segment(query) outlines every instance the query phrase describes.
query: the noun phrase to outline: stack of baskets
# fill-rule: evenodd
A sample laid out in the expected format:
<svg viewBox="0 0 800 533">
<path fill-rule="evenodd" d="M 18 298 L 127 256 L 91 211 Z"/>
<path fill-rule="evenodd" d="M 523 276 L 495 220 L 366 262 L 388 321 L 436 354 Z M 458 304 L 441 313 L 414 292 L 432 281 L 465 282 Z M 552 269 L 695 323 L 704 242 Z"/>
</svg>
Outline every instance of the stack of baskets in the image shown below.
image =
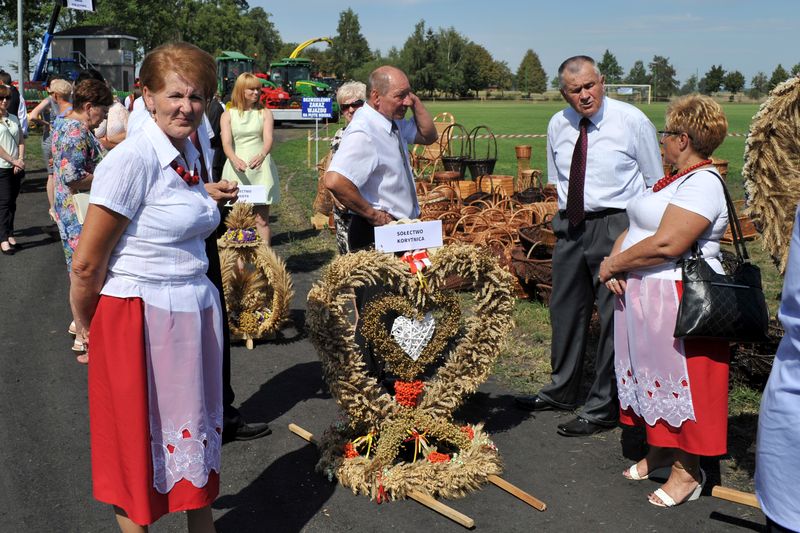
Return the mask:
<svg viewBox="0 0 800 533">
<path fill-rule="evenodd" d="M 501 264 L 518 277 L 517 291 L 519 296 L 527 296 L 534 291 L 546 302 L 550 291 L 552 275 L 552 250 L 556 240 L 548 223 L 557 210 L 557 204 L 552 198 L 542 202 L 522 203 L 512 198 L 518 191 L 512 176 L 510 182 L 499 184 L 495 182 L 496 177 L 483 176 L 477 181 L 482 189 L 465 197 L 457 182 L 437 184 L 418 183 L 418 193 L 422 220 L 441 220 L 445 243 L 467 243 L 487 248 L 500 260 Z M 489 183 L 490 187 L 484 187 L 483 183 Z"/>
</svg>

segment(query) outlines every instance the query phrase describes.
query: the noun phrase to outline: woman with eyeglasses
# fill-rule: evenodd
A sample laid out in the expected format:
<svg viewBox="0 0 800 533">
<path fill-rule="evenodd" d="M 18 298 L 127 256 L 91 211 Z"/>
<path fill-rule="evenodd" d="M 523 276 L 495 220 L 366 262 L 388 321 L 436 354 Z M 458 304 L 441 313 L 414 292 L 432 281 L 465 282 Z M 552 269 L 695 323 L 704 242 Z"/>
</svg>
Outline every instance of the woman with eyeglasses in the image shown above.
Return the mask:
<svg viewBox="0 0 800 533">
<path fill-rule="evenodd" d="M 56 221 L 54 207 L 55 184 L 53 174 L 54 174 L 51 150 L 51 138 L 52 126 L 57 117 L 65 115 L 71 108 L 71 102 L 72 84 L 67 80 L 60 78 L 51 78 L 47 83 L 46 89 L 48 96 L 29 113 L 29 121 L 42 124 L 42 156 L 47 159 L 48 176 L 46 188 L 49 205 L 49 214 L 52 220 Z"/>
<path fill-rule="evenodd" d="M 11 98 L 11 90 L 8 86 L 0 85 L 0 251 L 5 255 L 14 255 L 17 244 L 13 236 L 16 207 L 16 201 L 20 190 L 25 168 L 24 156 L 25 152 L 24 138 L 19 121 L 15 115 L 9 113 L 8 109 Z"/>
<path fill-rule="evenodd" d="M 279 182 L 277 168 L 270 155 L 273 144 L 273 134 L 274 122 L 272 112 L 261 103 L 261 80 L 252 74 L 244 73 L 237 78 L 233 88 L 230 108 L 223 113 L 220 119 L 220 127 L 223 150 L 228 159 L 223 168 L 222 179 L 237 182 L 242 185 L 260 185 L 266 188 L 266 203 L 253 206 L 257 232 L 266 246 L 271 246 L 271 230 L 269 224 L 270 205 L 279 202 Z"/>
<path fill-rule="evenodd" d="M 331 152 L 328 162 L 338 148 L 346 128 L 351 122 L 356 111 L 364 105 L 366 100 L 366 86 L 363 82 L 351 81 L 343 84 L 337 91 L 337 99 L 340 109 L 340 114 L 345 120 L 345 126 L 336 131 L 331 142 Z M 349 252 L 347 236 L 347 226 L 342 215 L 346 212 L 345 208 L 333 199 L 333 214 L 338 250 L 341 255 Z M 326 188 L 325 193 L 330 194 Z"/>
<path fill-rule="evenodd" d="M 615 368 L 622 424 L 644 426 L 649 447 L 647 455 L 622 473 L 626 478 L 637 481 L 649 478 L 666 478 L 666 483 L 649 495 L 649 503 L 661 507 L 671 507 L 698 498 L 706 478 L 699 464 L 699 456 L 717 456 L 726 454 L 729 346 L 726 342 L 674 338 L 673 334 L 682 290 L 680 259 L 691 255 L 693 246 L 697 246 L 711 267 L 721 274 L 720 242 L 728 223 L 728 213 L 721 179 L 711 160 L 712 153 L 724 141 L 727 131 L 727 120 L 719 104 L 707 96 L 691 95 L 675 101 L 666 112 L 666 131 L 660 132 L 665 162 L 677 169 L 628 203 L 629 228 L 617 239 L 610 256 L 601 263 L 599 278 L 618 297 L 615 313 Z"/>
</svg>

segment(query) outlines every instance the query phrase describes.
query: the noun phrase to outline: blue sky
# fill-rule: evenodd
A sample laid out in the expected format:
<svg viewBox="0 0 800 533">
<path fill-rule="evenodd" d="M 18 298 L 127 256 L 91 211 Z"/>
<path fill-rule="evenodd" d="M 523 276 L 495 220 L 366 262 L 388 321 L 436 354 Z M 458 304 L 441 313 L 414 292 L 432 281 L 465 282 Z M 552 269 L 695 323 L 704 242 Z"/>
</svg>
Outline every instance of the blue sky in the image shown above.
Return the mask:
<svg viewBox="0 0 800 533">
<path fill-rule="evenodd" d="M 759 70 L 769 75 L 779 62 L 788 70 L 800 61 L 800 0 L 674 0 L 657 2 L 624 0 L 553 2 L 501 0 L 355 0 L 345 3 L 317 0 L 297 2 L 250 0 L 251 7 L 260 6 L 268 12 L 285 42 L 300 42 L 313 37 L 334 36 L 340 12 L 350 6 L 358 15 L 363 33 L 372 48 L 386 52 L 392 46 L 401 47 L 419 20 L 423 19 L 430 28 L 452 27 L 475 42 L 486 47 L 496 59 L 506 61 L 514 73 L 528 47 L 537 52 L 549 77 L 553 76 L 560 62 L 569 56 L 585 52 L 599 60 L 606 48 L 613 52 L 626 73 L 637 59 L 647 64 L 655 54 L 669 57 L 681 82 L 695 72 L 701 77 L 714 63 L 728 70 L 741 70 L 748 82 Z M 0 47 L 0 67 L 8 69 L 9 62 L 16 59 L 15 47 Z"/>
</svg>

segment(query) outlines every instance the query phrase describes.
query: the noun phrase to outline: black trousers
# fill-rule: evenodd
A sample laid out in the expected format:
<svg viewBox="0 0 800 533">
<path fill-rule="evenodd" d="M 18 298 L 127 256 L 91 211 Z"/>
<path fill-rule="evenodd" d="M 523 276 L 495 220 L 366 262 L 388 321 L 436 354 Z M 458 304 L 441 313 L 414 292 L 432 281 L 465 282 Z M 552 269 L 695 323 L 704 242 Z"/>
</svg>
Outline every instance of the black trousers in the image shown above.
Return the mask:
<svg viewBox="0 0 800 533">
<path fill-rule="evenodd" d="M 347 238 L 350 252 L 369 249 L 374 247 L 374 227 L 364 218 L 355 214 L 347 214 L 343 218 L 347 227 Z M 391 392 L 394 390 L 386 378 L 385 365 L 381 357 L 377 355 L 362 333 L 359 321 L 354 334 L 354 341 L 361 351 L 363 360 L 368 370 L 369 374 L 373 376 Z M 356 307 L 360 316 L 362 316 L 366 307 L 371 301 L 384 295 L 387 291 L 383 285 L 368 285 L 355 289 Z M 386 328 L 390 330 L 393 318 L 386 316 L 383 321 Z"/>
<path fill-rule="evenodd" d="M 16 210 L 16 201 L 20 191 L 22 181 L 24 176 L 24 172 L 13 173 L 13 169 L 0 168 L 0 242 L 7 241 L 9 237 L 13 235 L 14 227 L 14 221 Z"/>
<path fill-rule="evenodd" d="M 613 317 L 615 296 L 598 280 L 599 266 L 603 259 L 609 255 L 616 239 L 628 226 L 628 215 L 622 210 L 608 210 L 602 213 L 589 215 L 579 226 L 572 227 L 562 211 L 553 218 L 552 225 L 557 241 L 553 255 L 553 285 L 550 303 L 550 311 L 552 332 L 551 359 L 552 369 L 551 382 L 538 393 L 543 400 L 565 409 L 574 408 L 578 402 L 589 327 L 594 305 L 597 301 L 600 320 L 600 332 L 595 363 L 596 374 L 587 398 L 579 414 L 591 422 L 609 426 L 617 423 L 619 412 L 614 363 Z"/>
<path fill-rule="evenodd" d="M 221 275 L 220 260 L 216 241 L 217 237 L 216 232 L 206 239 L 205 244 L 209 264 L 207 276 L 218 290 L 221 308 L 223 339 L 223 370 L 222 374 L 223 382 L 223 423 L 225 427 L 238 426 L 241 419 L 240 413 L 233 405 L 235 395 L 231 385 L 230 333 L 228 318 Z"/>
<path fill-rule="evenodd" d="M 347 227 L 348 246 L 350 251 L 357 251 L 367 249 L 374 247 L 375 242 L 374 231 L 374 226 L 364 218 L 356 214 L 345 214 L 343 218 Z"/>
</svg>

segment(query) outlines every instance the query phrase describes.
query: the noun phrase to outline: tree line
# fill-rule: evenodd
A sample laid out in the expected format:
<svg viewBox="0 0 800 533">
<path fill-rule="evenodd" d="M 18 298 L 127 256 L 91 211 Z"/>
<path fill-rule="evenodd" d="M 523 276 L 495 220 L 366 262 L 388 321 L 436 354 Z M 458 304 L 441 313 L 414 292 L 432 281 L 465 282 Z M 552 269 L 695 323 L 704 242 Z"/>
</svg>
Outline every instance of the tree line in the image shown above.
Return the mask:
<svg viewBox="0 0 800 533">
<path fill-rule="evenodd" d="M 667 57 L 655 55 L 646 68 L 643 61 L 636 60 L 626 76 L 613 53 L 607 49 L 598 63 L 599 70 L 605 77 L 606 84 L 640 84 L 651 85 L 654 97 L 665 98 L 678 94 L 687 94 L 696 92 L 711 94 L 724 90 L 734 95 L 742 92 L 745 87 L 745 76 L 738 70 L 727 71 L 720 65 L 712 65 L 701 79 L 695 74 L 690 75 L 682 86 L 677 79 L 675 70 Z M 800 62 L 792 67 L 789 73 L 779 63 L 769 78 L 764 72 L 759 72 L 751 79 L 749 95 L 755 99 L 765 95 L 777 85 L 800 72 Z M 557 78 L 553 82 L 556 87 Z"/>
<path fill-rule="evenodd" d="M 546 90 L 546 76 L 536 53 L 528 49 L 515 74 L 506 62 L 495 60 L 485 47 L 472 41 L 451 27 L 434 30 L 420 20 L 401 49 L 391 48 L 385 56 L 378 50 L 372 51 L 362 33 L 358 16 L 351 8 L 341 12 L 332 46 L 325 49 L 307 48 L 302 55 L 314 60 L 321 72 L 341 78 L 365 80 L 372 69 L 381 64 L 393 64 L 409 72 L 413 85 L 430 94 L 437 92 L 455 96 L 466 96 L 488 88 L 504 90 L 516 87 L 527 93 L 540 93 Z M 110 26 L 122 32 L 139 38 L 138 61 L 143 52 L 166 42 L 181 40 L 190 42 L 213 54 L 226 50 L 235 50 L 254 57 L 257 69 L 266 71 L 269 61 L 288 56 L 298 43 L 283 41 L 268 12 L 259 7 L 251 8 L 246 0 L 104 0 L 97 2 L 95 13 L 62 8 L 55 31 L 82 25 Z M 24 0 L 23 59 L 26 71 L 41 48 L 41 42 L 54 8 L 54 0 Z M 17 37 L 17 0 L 0 0 L 0 44 L 15 44 Z"/>
<path fill-rule="evenodd" d="M 349 8 L 340 13 L 333 45 L 327 49 L 307 48 L 302 55 L 314 60 L 320 72 L 340 78 L 365 81 L 370 71 L 381 64 L 391 64 L 405 69 L 415 90 L 427 95 L 440 94 L 457 97 L 473 96 L 479 91 L 516 89 L 524 95 L 546 92 L 548 78 L 536 53 L 529 48 L 514 73 L 505 61 L 496 60 L 484 46 L 471 40 L 452 27 L 433 29 L 420 19 L 400 49 L 393 47 L 384 55 L 380 50 L 371 50 L 361 31 L 358 15 Z M 288 56 L 298 43 L 284 42 L 269 13 L 259 7 L 251 8 L 246 0 L 101 0 L 95 12 L 62 9 L 56 30 L 82 25 L 110 26 L 139 38 L 138 60 L 143 52 L 166 42 L 181 40 L 193 43 L 212 54 L 225 50 L 235 50 L 255 58 L 257 69 L 266 71 L 269 61 Z M 734 95 L 745 90 L 745 77 L 737 70 L 726 71 L 721 65 L 714 65 L 700 78 L 691 74 L 681 86 L 668 57 L 657 55 L 646 65 L 642 60 L 636 60 L 626 76 L 613 53 L 607 49 L 597 64 L 607 83 L 650 84 L 657 98 L 694 92 L 713 93 L 724 89 Z M 41 47 L 41 41 L 54 6 L 53 0 L 24 0 L 24 64 L 29 65 Z M 751 78 L 750 95 L 757 98 L 767 93 L 779 83 L 800 72 L 799 62 L 788 72 L 779 64 L 768 78 L 763 71 Z M 0 0 L 0 43 L 16 43 L 17 0 Z M 555 90 L 559 87 L 557 75 L 550 83 Z"/>
</svg>

